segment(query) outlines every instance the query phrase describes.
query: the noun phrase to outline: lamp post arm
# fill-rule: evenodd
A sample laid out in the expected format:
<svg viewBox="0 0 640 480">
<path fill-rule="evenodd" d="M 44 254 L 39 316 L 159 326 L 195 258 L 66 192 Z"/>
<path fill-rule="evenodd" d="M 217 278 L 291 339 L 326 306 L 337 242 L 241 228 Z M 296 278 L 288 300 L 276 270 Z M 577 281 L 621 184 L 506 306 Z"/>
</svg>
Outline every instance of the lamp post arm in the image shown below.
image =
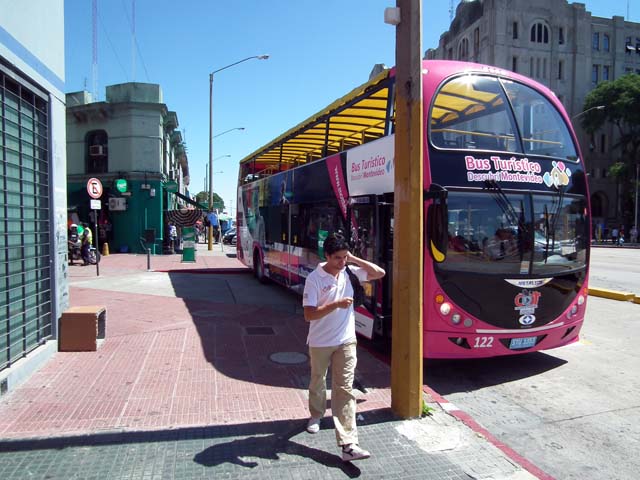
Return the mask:
<svg viewBox="0 0 640 480">
<path fill-rule="evenodd" d="M 236 65 L 242 63 L 251 59 L 267 59 L 269 55 L 257 55 L 253 56 L 250 56 L 221 68 L 214 71 L 209 75 L 213 76 L 216 72 L 217 73 L 224 70 Z"/>
<path fill-rule="evenodd" d="M 574 120 L 579 117 L 593 110 L 604 110 L 606 106 L 602 105 L 596 105 L 598 106 L 594 106 L 571 117 L 572 120 Z"/>
</svg>

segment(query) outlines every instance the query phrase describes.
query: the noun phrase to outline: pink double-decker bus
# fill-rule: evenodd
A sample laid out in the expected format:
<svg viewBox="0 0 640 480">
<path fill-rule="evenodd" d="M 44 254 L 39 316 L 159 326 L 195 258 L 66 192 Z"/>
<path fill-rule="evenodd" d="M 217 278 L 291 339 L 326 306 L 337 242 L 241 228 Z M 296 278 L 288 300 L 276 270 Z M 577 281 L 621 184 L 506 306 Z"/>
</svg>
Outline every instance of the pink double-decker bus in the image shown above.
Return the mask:
<svg viewBox="0 0 640 480">
<path fill-rule="evenodd" d="M 559 347 L 578 340 L 586 309 L 590 230 L 589 196 L 584 166 L 574 132 L 562 104 L 547 87 L 512 72 L 477 64 L 447 61 L 423 61 L 424 134 L 424 318 L 424 356 L 431 358 L 469 358 L 516 354 Z M 386 70 L 242 160 L 240 166 L 237 208 L 237 255 L 262 280 L 269 279 L 301 293 L 306 277 L 323 258 L 323 242 L 331 232 L 341 231 L 348 237 L 356 255 L 383 266 L 388 273 L 384 279 L 365 284 L 367 302 L 356 310 L 357 333 L 371 339 L 391 337 L 394 227 L 394 136 L 395 94 L 394 69 Z"/>
</svg>

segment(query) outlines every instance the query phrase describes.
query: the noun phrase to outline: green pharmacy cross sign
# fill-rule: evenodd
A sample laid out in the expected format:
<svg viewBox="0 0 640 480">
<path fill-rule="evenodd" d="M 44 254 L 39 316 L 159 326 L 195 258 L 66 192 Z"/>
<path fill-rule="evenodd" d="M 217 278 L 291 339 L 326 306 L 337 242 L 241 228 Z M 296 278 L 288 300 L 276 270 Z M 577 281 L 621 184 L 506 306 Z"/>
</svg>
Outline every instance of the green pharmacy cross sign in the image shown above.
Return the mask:
<svg viewBox="0 0 640 480">
<path fill-rule="evenodd" d="M 127 192 L 128 188 L 127 180 L 125 179 L 117 179 L 115 182 L 115 186 L 118 191 L 118 192 L 122 193 Z"/>
</svg>

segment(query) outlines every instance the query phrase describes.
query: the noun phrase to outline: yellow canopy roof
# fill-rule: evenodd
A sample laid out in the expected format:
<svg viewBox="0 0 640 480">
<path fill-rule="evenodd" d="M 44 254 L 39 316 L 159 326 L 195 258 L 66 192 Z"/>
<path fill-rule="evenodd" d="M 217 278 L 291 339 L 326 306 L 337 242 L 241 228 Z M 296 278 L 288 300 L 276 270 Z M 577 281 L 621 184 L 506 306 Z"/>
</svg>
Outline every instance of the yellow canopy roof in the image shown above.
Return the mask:
<svg viewBox="0 0 640 480">
<path fill-rule="evenodd" d="M 354 146 L 359 145 L 372 138 L 384 136 L 387 122 L 387 113 L 389 102 L 389 70 L 387 69 L 369 81 L 353 90 L 324 109 L 299 124 L 271 142 L 252 153 L 240 161 L 242 175 L 249 173 L 258 173 L 267 174 L 290 168 L 296 165 L 322 158 L 327 155 Z M 327 139 L 327 149 L 325 152 L 325 139 Z"/>
</svg>

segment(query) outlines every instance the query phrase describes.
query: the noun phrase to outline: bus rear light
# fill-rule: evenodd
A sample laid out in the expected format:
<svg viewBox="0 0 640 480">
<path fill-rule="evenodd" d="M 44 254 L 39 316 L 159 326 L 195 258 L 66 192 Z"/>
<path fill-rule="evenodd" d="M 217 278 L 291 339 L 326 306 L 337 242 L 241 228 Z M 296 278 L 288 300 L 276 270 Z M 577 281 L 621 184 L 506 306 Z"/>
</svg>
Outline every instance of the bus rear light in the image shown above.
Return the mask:
<svg viewBox="0 0 640 480">
<path fill-rule="evenodd" d="M 581 306 L 585 303 L 585 297 L 583 295 L 579 295 L 577 302 L 578 305 Z"/>
<path fill-rule="evenodd" d="M 448 316 L 451 311 L 451 305 L 448 303 L 443 303 L 440 307 L 440 312 L 441 314 L 446 316 L 447 314 Z"/>
<path fill-rule="evenodd" d="M 456 313 L 454 315 L 453 313 L 451 320 L 454 325 L 459 325 L 461 321 L 461 317 L 460 314 Z"/>
</svg>

